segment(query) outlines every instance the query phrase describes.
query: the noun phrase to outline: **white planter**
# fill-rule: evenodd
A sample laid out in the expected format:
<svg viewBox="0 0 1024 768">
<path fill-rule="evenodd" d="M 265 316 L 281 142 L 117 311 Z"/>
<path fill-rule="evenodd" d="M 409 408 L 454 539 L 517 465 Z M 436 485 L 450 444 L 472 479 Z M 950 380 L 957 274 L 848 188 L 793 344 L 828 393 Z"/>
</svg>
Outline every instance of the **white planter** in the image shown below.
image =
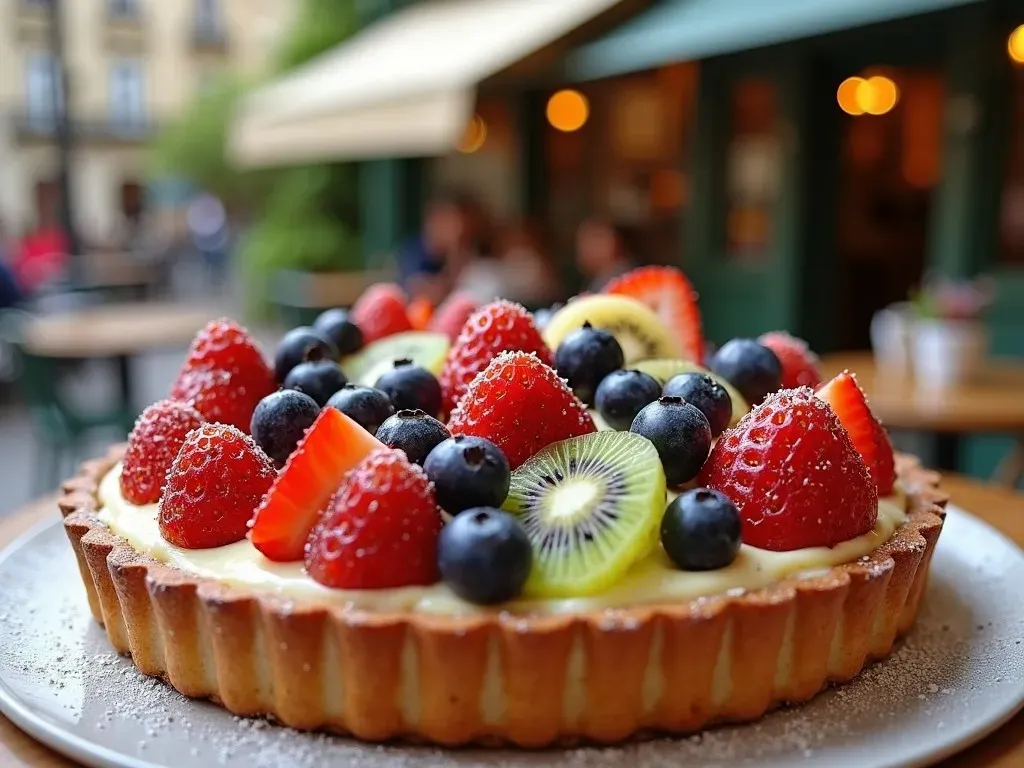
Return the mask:
<svg viewBox="0 0 1024 768">
<path fill-rule="evenodd" d="M 897 378 L 909 375 L 911 364 L 911 340 L 913 321 L 910 305 L 904 303 L 892 305 L 875 313 L 870 324 L 870 336 L 878 375 Z"/>
<path fill-rule="evenodd" d="M 953 388 L 968 381 L 980 371 L 984 365 L 988 349 L 988 334 L 984 324 L 974 321 L 919 320 L 914 323 L 912 345 L 914 372 L 918 389 L 937 390 Z"/>
</svg>

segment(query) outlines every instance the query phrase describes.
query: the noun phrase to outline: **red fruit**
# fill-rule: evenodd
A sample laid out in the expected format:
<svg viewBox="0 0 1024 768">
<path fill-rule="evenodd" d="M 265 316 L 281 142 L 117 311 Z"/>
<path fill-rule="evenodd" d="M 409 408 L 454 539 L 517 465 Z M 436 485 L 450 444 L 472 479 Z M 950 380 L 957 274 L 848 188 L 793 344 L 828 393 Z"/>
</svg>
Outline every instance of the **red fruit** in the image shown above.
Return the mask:
<svg viewBox="0 0 1024 768">
<path fill-rule="evenodd" d="M 120 484 L 122 494 L 129 502 L 139 505 L 155 503 L 159 501 L 167 475 L 188 433 L 202 425 L 204 420 L 200 413 L 185 403 L 162 399 L 146 408 L 137 420 L 128 440 L 128 446 L 124 455 Z"/>
<path fill-rule="evenodd" d="M 398 285 L 390 283 L 379 283 L 371 286 L 365 290 L 350 311 L 350 317 L 362 331 L 364 343 L 367 344 L 390 335 L 414 329 L 406 311 L 407 296 Z"/>
<path fill-rule="evenodd" d="M 276 389 L 273 374 L 248 331 L 230 320 L 222 319 L 211 322 L 197 334 L 181 369 L 171 388 L 170 399 L 191 404 L 206 420 L 229 424 L 248 434 L 253 411 L 261 399 Z"/>
<path fill-rule="evenodd" d="M 887 432 L 871 411 L 863 391 L 856 382 L 856 377 L 848 372 L 843 372 L 826 384 L 816 393 L 819 398 L 829 404 L 850 436 L 854 446 L 866 464 L 881 496 L 886 496 L 892 493 L 896 477 L 893 447 Z"/>
<path fill-rule="evenodd" d="M 779 551 L 820 546 L 830 547 L 870 531 L 876 522 L 878 495 L 866 467 L 836 415 L 808 387 L 774 393 L 719 439 L 698 479 L 698 484 L 721 491 L 737 505 L 743 521 L 742 538 L 746 544 L 765 549 Z"/>
<path fill-rule="evenodd" d="M 446 334 L 453 343 L 456 341 L 464 326 L 470 317 L 480 305 L 471 295 L 458 293 L 449 297 L 439 306 L 431 319 L 428 326 L 429 330 Z"/>
<path fill-rule="evenodd" d="M 184 365 L 182 369 L 219 369 L 234 372 L 267 369 L 263 356 L 256 342 L 245 328 L 226 318 L 222 318 L 210 322 L 197 334 L 192 343 Z"/>
<path fill-rule="evenodd" d="M 452 435 L 471 435 L 489 439 L 501 448 L 513 470 L 546 446 L 560 440 L 597 431 L 592 419 L 586 409 L 555 371 L 532 354 L 511 352 L 499 355 L 473 381 L 451 416 L 448 427 Z"/>
<path fill-rule="evenodd" d="M 806 342 L 783 331 L 772 331 L 759 337 L 758 342 L 772 350 L 778 358 L 782 367 L 782 387 L 793 388 L 804 386 L 815 388 L 821 383 L 822 377 L 819 367 L 819 360 L 816 354 L 810 350 Z"/>
<path fill-rule="evenodd" d="M 387 448 L 354 421 L 334 408 L 325 407 L 298 444 L 261 503 L 253 521 L 250 537 L 252 544 L 266 557 L 275 561 L 302 560 L 305 544 L 319 517 L 348 471 L 370 454 Z"/>
<path fill-rule="evenodd" d="M 517 351 L 536 354 L 540 362 L 551 365 L 551 353 L 533 322 L 532 316 L 520 305 L 503 299 L 488 304 L 475 311 L 467 321 L 450 351 L 440 377 L 445 412 L 450 412 L 455 408 L 473 380 L 500 352 Z"/>
<path fill-rule="evenodd" d="M 438 580 L 437 561 L 437 541 L 442 525 L 442 519 L 434 497 L 433 487 L 422 468 L 409 462 L 403 452 L 390 450 L 373 454 L 365 459 L 347 475 L 325 514 L 309 538 L 305 559 L 306 570 L 315 581 L 330 587 L 348 589 L 376 589 L 433 584 Z"/>
<path fill-rule="evenodd" d="M 171 388 L 170 399 L 189 404 L 208 421 L 232 425 L 248 435 L 253 412 L 261 399 L 276 390 L 270 370 L 263 372 L 253 369 L 247 372 L 233 372 L 221 369 L 183 369 Z"/>
<path fill-rule="evenodd" d="M 233 543 L 244 539 L 249 521 L 261 499 L 270 487 L 276 474 L 273 463 L 249 437 L 233 427 L 222 424 L 204 424 L 189 433 L 171 467 L 159 508 L 159 528 L 164 539 L 176 546 L 193 549 L 217 547 Z"/>
<path fill-rule="evenodd" d="M 413 329 L 419 331 L 426 330 L 429 324 L 435 309 L 432 303 L 428 300 L 424 298 L 417 298 L 410 302 L 407 309 L 407 315 L 411 324 Z"/>
<path fill-rule="evenodd" d="M 642 302 L 654 311 L 677 340 L 683 353 L 690 361 L 700 363 L 703 359 L 703 340 L 700 312 L 697 303 L 697 294 L 684 274 L 674 267 L 662 266 L 648 266 L 635 269 L 609 282 L 603 292 L 624 295 Z"/>
</svg>

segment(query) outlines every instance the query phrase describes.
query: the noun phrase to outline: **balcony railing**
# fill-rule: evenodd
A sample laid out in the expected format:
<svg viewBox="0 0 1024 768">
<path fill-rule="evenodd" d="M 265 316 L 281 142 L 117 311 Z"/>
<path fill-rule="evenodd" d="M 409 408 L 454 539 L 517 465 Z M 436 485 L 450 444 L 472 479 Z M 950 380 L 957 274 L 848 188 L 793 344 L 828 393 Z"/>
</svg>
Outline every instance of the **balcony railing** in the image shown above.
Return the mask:
<svg viewBox="0 0 1024 768">
<path fill-rule="evenodd" d="M 72 134 L 77 140 L 85 142 L 137 143 L 148 141 L 157 129 L 156 123 L 150 118 L 143 116 L 117 118 L 116 117 L 73 119 L 71 125 Z M 50 141 L 54 138 L 56 131 L 56 117 L 45 113 L 37 114 L 21 112 L 14 115 L 13 120 L 16 136 L 22 140 Z"/>
</svg>

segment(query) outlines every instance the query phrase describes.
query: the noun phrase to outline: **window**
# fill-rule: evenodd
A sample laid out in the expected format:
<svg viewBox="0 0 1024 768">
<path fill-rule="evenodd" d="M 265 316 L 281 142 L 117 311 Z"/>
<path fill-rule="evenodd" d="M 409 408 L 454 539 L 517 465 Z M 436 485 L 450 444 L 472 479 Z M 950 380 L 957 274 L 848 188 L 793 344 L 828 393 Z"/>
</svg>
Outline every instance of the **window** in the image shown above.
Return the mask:
<svg viewBox="0 0 1024 768">
<path fill-rule="evenodd" d="M 1006 265 L 1024 266 L 1024 66 L 1018 65 L 1014 71 L 1013 90 L 1010 101 L 1013 121 L 1010 148 L 1005 166 L 999 227 L 1000 240 L 999 261 Z"/>
<path fill-rule="evenodd" d="M 121 59 L 114 63 L 110 72 L 110 88 L 109 92 L 111 119 L 115 125 L 125 127 L 141 127 L 146 121 L 146 112 L 144 90 L 144 75 L 141 62 L 130 59 Z"/>
<path fill-rule="evenodd" d="M 197 31 L 202 35 L 213 36 L 219 35 L 221 31 L 221 19 L 220 8 L 218 0 L 196 0 L 195 11 L 195 22 Z"/>
<path fill-rule="evenodd" d="M 108 10 L 111 17 L 127 19 L 136 19 L 139 15 L 139 0 L 108 0 Z"/>
<path fill-rule="evenodd" d="M 43 130 L 52 128 L 56 115 L 55 107 L 62 110 L 63 93 L 59 83 L 57 62 L 49 51 L 36 51 L 29 54 L 26 60 L 25 73 L 26 104 L 28 121 L 32 127 Z"/>
<path fill-rule="evenodd" d="M 738 82 L 733 92 L 730 138 L 727 148 L 726 173 L 727 206 L 726 211 L 726 251 L 732 259 L 757 260 L 765 258 L 772 239 L 771 225 L 774 204 L 779 193 L 781 165 L 781 149 L 779 117 L 776 89 L 772 83 L 764 80 L 750 79 Z"/>
</svg>

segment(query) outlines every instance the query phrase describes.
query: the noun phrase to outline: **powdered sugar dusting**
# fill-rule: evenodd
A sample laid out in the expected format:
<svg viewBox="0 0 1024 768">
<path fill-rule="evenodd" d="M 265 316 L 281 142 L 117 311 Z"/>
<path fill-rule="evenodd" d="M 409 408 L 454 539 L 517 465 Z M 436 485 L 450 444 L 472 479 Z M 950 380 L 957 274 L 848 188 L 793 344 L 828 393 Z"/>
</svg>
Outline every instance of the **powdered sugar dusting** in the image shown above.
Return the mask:
<svg viewBox="0 0 1024 768">
<path fill-rule="evenodd" d="M 172 766 L 212 765 L 310 768 L 330 764 L 367 768 L 383 767 L 450 768 L 476 765 L 593 768 L 760 765 L 832 766 L 873 764 L 881 754 L 894 765 L 957 740 L 986 717 L 994 717 L 1024 696 L 1024 604 L 1017 590 L 1024 581 L 1024 563 L 1017 552 L 975 523 L 951 513 L 933 561 L 933 577 L 918 626 L 887 660 L 870 667 L 851 684 L 827 690 L 806 706 L 780 710 L 752 724 L 716 728 L 683 739 L 658 739 L 612 748 L 582 748 L 536 752 L 457 750 L 389 745 L 369 745 L 321 734 L 301 734 L 260 719 L 237 718 L 213 704 L 188 700 L 163 683 L 143 676 L 126 660 L 111 652 L 103 633 L 89 617 L 71 553 L 60 527 L 51 528 L 0 565 L 0 695 L 6 691 L 74 734 L 131 758 Z"/>
</svg>

